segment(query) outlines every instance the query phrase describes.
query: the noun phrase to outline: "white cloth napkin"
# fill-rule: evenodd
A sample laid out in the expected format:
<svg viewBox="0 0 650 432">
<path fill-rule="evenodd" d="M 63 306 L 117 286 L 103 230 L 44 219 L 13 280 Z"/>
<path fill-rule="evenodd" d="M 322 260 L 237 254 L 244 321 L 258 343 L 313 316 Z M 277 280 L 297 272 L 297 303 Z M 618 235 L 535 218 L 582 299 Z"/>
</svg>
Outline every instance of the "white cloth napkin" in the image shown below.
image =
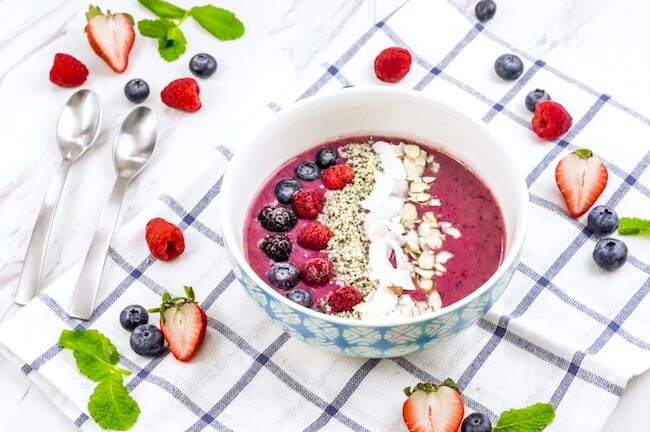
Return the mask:
<svg viewBox="0 0 650 432">
<path fill-rule="evenodd" d="M 401 358 L 382 360 L 349 359 L 320 351 L 278 330 L 253 303 L 235 280 L 224 256 L 218 217 L 220 181 L 232 149 L 220 148 L 175 191 L 162 197 L 116 233 L 106 265 L 96 311 L 88 325 L 105 333 L 121 352 L 121 365 L 134 372 L 125 382 L 143 411 L 133 431 L 225 430 L 244 431 L 324 430 L 387 431 L 405 430 L 401 417 L 402 388 L 423 381 L 439 381 L 451 376 L 462 388 L 467 411 L 479 410 L 495 420 L 501 411 L 542 401 L 554 404 L 558 416 L 548 431 L 600 431 L 623 391 L 629 378 L 650 368 L 650 302 L 645 298 L 650 290 L 650 249 L 646 239 L 626 238 L 631 254 L 627 264 L 613 274 L 599 270 L 590 258 L 595 240 L 584 226 L 586 216 L 575 220 L 567 216 L 552 174 L 557 160 L 576 147 L 589 147 L 607 163 L 611 178 L 599 202 L 614 206 L 623 215 L 638 215 L 649 208 L 650 120 L 535 58 L 510 47 L 446 1 L 414 0 L 363 34 L 356 42 L 336 40 L 326 55 L 324 67 L 307 72 L 305 79 L 268 106 L 268 116 L 295 100 L 323 91 L 337 91 L 345 85 L 378 85 L 372 70 L 373 57 L 383 48 L 396 45 L 408 47 L 414 57 L 413 69 L 399 85 L 439 96 L 486 124 L 503 138 L 527 175 L 531 205 L 530 227 L 521 264 L 501 299 L 479 324 L 428 351 Z M 86 405 L 94 384 L 78 373 L 70 352 L 56 348 L 60 330 L 80 325 L 65 314 L 79 268 L 73 268 L 0 328 L 0 350 L 53 400 L 68 417 L 86 431 L 100 429 L 88 416 Z M 183 285 L 193 285 L 210 318 L 206 339 L 196 358 L 184 365 L 168 355 L 151 360 L 132 354 L 126 333 L 118 324 L 119 311 L 128 304 L 156 305 L 163 289 L 179 292 Z M 542 142 L 531 132 L 523 95 L 537 87 L 546 89 L 573 114 L 574 126 L 558 143 Z M 178 224 L 185 232 L 187 251 L 172 263 L 157 262 L 149 254 L 144 241 L 144 226 L 151 217 L 163 217 Z M 523 58 L 527 71 L 515 83 L 498 80 L 491 69 L 495 57 L 511 50 Z M 626 146 L 616 145 L 620 131 L 625 131 Z"/>
</svg>

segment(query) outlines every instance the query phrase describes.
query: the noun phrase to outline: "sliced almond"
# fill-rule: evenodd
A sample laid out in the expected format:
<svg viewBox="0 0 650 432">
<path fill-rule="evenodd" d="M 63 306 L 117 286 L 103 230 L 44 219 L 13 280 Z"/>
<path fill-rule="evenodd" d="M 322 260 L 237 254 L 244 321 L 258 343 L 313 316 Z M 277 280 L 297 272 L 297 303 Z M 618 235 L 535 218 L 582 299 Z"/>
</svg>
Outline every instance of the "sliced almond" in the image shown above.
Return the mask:
<svg viewBox="0 0 650 432">
<path fill-rule="evenodd" d="M 436 272 L 439 272 L 443 274 L 446 273 L 447 269 L 446 268 L 443 264 L 439 263 L 435 263 L 434 266 Z"/>
<path fill-rule="evenodd" d="M 416 165 L 419 167 L 425 168 L 427 163 L 426 162 L 426 156 L 421 156 L 415 159 L 415 161 Z"/>
<path fill-rule="evenodd" d="M 440 200 L 436 198 L 432 198 L 429 202 L 429 205 L 436 207 L 442 206 Z"/>
<path fill-rule="evenodd" d="M 418 157 L 420 153 L 421 150 L 419 146 L 412 144 L 405 144 L 403 150 L 407 157 L 414 159 Z"/>
<path fill-rule="evenodd" d="M 422 223 L 418 226 L 418 230 L 417 231 L 419 236 L 422 237 L 426 237 L 430 234 L 431 230 L 431 228 L 429 224 L 427 223 Z"/>
<path fill-rule="evenodd" d="M 423 269 L 419 267 L 415 267 L 415 273 L 422 277 L 426 279 L 433 279 L 434 277 L 434 272 L 433 270 L 429 270 Z"/>
<path fill-rule="evenodd" d="M 422 203 L 428 202 L 431 199 L 431 195 L 428 193 L 423 192 L 416 195 L 415 198 L 417 202 Z"/>
<path fill-rule="evenodd" d="M 424 269 L 430 270 L 434 268 L 435 264 L 435 259 L 434 254 L 430 251 L 424 251 L 420 256 L 418 259 L 418 266 Z"/>
<path fill-rule="evenodd" d="M 430 184 L 436 181 L 436 177 L 430 176 L 424 176 L 423 178 L 422 176 L 422 181 L 426 183 Z"/>
<path fill-rule="evenodd" d="M 403 288 L 399 286 L 394 285 L 390 285 L 386 287 L 387 289 L 388 290 L 397 296 L 401 296 L 403 292 Z"/>
<path fill-rule="evenodd" d="M 438 173 L 440 169 L 440 165 L 439 163 L 434 161 L 430 163 L 431 170 L 435 173 Z"/>
<path fill-rule="evenodd" d="M 417 165 L 415 160 L 407 158 L 403 160 L 403 163 L 407 179 L 419 179 L 422 175 L 424 171 L 424 167 Z"/>
<path fill-rule="evenodd" d="M 453 257 L 453 254 L 447 251 L 442 251 L 438 253 L 437 253 L 435 258 L 436 262 L 444 265 L 447 261 Z"/>
<path fill-rule="evenodd" d="M 442 307 L 442 301 L 440 295 L 438 291 L 434 289 L 429 293 L 428 304 L 435 310 L 441 309 Z"/>
<path fill-rule="evenodd" d="M 428 251 L 432 250 L 427 244 L 426 239 L 428 238 L 420 237 L 418 240 L 418 242 L 421 250 L 422 249 L 424 251 Z"/>
<path fill-rule="evenodd" d="M 412 250 L 416 250 L 416 251 L 420 249 L 418 241 L 418 235 L 415 230 L 411 230 L 406 234 L 405 239 L 407 244 Z"/>
<path fill-rule="evenodd" d="M 427 161 L 429 164 L 434 161 L 435 157 L 434 159 L 434 155 L 430 154 L 432 155 L 430 155 L 427 157 Z"/>
<path fill-rule="evenodd" d="M 428 191 L 431 188 L 428 184 L 416 181 L 410 183 L 409 188 L 409 192 L 414 193 L 419 193 Z"/>
<path fill-rule="evenodd" d="M 400 215 L 402 220 L 410 220 L 414 221 L 418 216 L 417 211 L 417 207 L 413 204 L 409 203 L 405 203 L 407 204 L 404 204 L 401 210 Z"/>
<path fill-rule="evenodd" d="M 416 283 L 417 287 L 421 290 L 426 292 L 430 292 L 433 288 L 433 280 L 420 277 L 418 277 Z"/>
<path fill-rule="evenodd" d="M 436 250 L 442 247 L 443 242 L 441 237 L 438 231 L 438 234 L 433 233 L 424 239 L 424 244 L 426 248 L 432 250 Z"/>
</svg>

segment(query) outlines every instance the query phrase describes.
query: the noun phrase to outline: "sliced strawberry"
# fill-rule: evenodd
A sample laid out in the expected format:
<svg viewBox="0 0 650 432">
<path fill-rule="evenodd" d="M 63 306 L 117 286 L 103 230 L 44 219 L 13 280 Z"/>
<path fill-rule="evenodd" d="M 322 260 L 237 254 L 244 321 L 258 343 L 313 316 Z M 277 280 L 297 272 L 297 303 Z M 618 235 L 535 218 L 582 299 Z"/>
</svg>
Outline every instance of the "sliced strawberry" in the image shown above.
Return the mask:
<svg viewBox="0 0 650 432">
<path fill-rule="evenodd" d="M 574 218 L 582 215 L 588 211 L 596 201 L 606 187 L 608 176 L 608 172 L 605 166 L 598 158 L 594 157 L 592 151 L 587 149 L 579 149 L 563 158 L 557 165 L 555 173 L 557 185 L 566 203 L 569 214 Z"/>
<path fill-rule="evenodd" d="M 112 70 L 118 73 L 124 72 L 128 65 L 128 60 L 130 52 L 134 43 L 135 35 L 133 19 L 128 14 L 120 13 L 113 14 L 109 10 L 105 15 L 98 6 L 90 6 L 86 15 L 88 23 L 86 27 L 86 33 L 90 44 L 95 53 L 103 59 Z"/>
<path fill-rule="evenodd" d="M 403 406 L 403 417 L 409 432 L 456 432 L 460 426 L 464 415 L 464 405 L 458 388 L 450 378 L 438 386 L 431 383 L 420 383 L 411 389 L 407 387 L 404 391 L 408 397 Z"/>
</svg>

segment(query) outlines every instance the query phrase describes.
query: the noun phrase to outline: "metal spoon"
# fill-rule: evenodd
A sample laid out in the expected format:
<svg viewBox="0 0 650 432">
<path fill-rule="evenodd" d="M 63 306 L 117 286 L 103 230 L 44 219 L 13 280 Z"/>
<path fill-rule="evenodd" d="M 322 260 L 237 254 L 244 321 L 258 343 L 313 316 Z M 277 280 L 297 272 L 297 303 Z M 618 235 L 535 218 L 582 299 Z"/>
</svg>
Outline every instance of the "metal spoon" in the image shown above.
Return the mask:
<svg viewBox="0 0 650 432">
<path fill-rule="evenodd" d="M 69 311 L 71 317 L 87 320 L 91 316 L 99 287 L 108 250 L 126 189 L 129 181 L 141 172 L 151 158 L 158 139 L 158 129 L 156 117 L 152 110 L 147 107 L 138 107 L 129 114 L 124 121 L 115 139 L 113 149 L 113 157 L 117 178 L 110 196 L 101 216 L 80 274 L 72 299 Z"/>
<path fill-rule="evenodd" d="M 39 292 L 46 250 L 53 221 L 64 184 L 71 165 L 83 155 L 95 142 L 100 130 L 101 120 L 101 109 L 98 96 L 90 90 L 79 90 L 71 96 L 62 110 L 58 119 L 56 135 L 60 152 L 63 158 L 49 186 L 39 212 L 26 253 L 15 299 L 16 304 L 25 305 Z"/>
</svg>

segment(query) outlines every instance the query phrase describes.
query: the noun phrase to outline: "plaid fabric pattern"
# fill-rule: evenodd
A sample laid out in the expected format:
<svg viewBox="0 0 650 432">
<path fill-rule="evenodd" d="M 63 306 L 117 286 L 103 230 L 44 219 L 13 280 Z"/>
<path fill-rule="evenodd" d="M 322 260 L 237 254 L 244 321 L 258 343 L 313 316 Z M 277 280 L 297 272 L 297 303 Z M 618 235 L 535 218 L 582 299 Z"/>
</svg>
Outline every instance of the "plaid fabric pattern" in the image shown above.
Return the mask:
<svg viewBox="0 0 650 432">
<path fill-rule="evenodd" d="M 486 124 L 505 139 L 524 170 L 530 193 L 531 221 L 522 261 L 502 298 L 477 325 L 433 349 L 402 358 L 379 360 L 349 359 L 325 353 L 288 336 L 270 323 L 240 288 L 226 260 L 218 223 L 219 193 L 223 172 L 235 148 L 220 147 L 179 190 L 160 199 L 116 234 L 109 255 L 95 312 L 87 323 L 68 318 L 66 312 L 78 268 L 71 270 L 0 328 L 0 349 L 83 430 L 99 430 L 84 408 L 93 385 L 76 372 L 72 356 L 55 345 L 61 329 L 94 327 L 105 333 L 119 348 L 122 365 L 133 372 L 125 382 L 143 411 L 133 430 L 203 431 L 339 431 L 403 431 L 401 416 L 402 388 L 420 381 L 440 382 L 449 376 L 457 381 L 469 411 L 481 411 L 495 421 L 502 410 L 546 400 L 556 407 L 557 418 L 548 431 L 600 431 L 622 393 L 629 378 L 650 368 L 650 250 L 641 238 L 626 239 L 631 252 L 627 265 L 612 274 L 598 270 L 590 258 L 595 239 L 585 227 L 585 218 L 568 218 L 552 174 L 557 161 L 574 148 L 589 147 L 606 163 L 611 178 L 599 202 L 614 206 L 622 215 L 639 215 L 650 208 L 650 118 L 504 42 L 444 0 L 413 0 L 371 28 L 350 46 L 348 41 L 335 41 L 321 69 L 309 71 L 303 81 L 268 105 L 269 115 L 296 100 L 350 85 L 376 85 L 371 65 L 378 51 L 393 44 L 407 47 L 415 58 L 411 72 L 400 85 L 444 98 Z M 194 361 L 181 365 L 167 354 L 152 360 L 136 356 L 128 347 L 128 334 L 115 324 L 120 310 L 129 304 L 155 305 L 164 289 L 179 290 L 184 283 L 193 285 L 210 318 L 206 341 Z M 573 128 L 555 143 L 542 143 L 531 133 L 523 96 L 534 87 L 547 88 L 574 116 Z M 149 254 L 143 239 L 143 226 L 154 215 L 173 221 L 185 232 L 187 250 L 174 264 L 158 262 Z M 524 60 L 526 71 L 514 84 L 496 79 L 491 71 L 493 60 L 505 51 L 515 52 Z"/>
</svg>

